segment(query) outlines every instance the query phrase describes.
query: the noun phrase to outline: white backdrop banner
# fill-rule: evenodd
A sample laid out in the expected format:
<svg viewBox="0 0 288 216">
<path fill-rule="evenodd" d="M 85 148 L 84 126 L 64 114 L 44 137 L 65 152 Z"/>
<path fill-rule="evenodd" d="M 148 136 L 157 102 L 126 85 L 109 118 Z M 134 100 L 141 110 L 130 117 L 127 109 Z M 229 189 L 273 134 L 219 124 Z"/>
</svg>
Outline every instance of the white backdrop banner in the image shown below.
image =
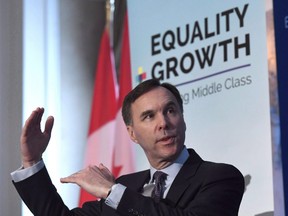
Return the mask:
<svg viewBox="0 0 288 216">
<path fill-rule="evenodd" d="M 266 35 L 265 1 L 250 1 L 236 0 L 224 2 L 203 0 L 201 2 L 194 0 L 144 0 L 128 0 L 128 8 L 131 55 L 132 79 L 134 87 L 143 80 L 151 78 L 157 78 L 164 82 L 174 83 L 180 91 L 185 105 L 184 111 L 187 127 L 186 146 L 194 148 L 204 160 L 229 163 L 235 165 L 245 177 L 247 186 L 239 212 L 240 216 L 260 215 L 265 212 L 274 212 L 270 113 Z"/>
</svg>

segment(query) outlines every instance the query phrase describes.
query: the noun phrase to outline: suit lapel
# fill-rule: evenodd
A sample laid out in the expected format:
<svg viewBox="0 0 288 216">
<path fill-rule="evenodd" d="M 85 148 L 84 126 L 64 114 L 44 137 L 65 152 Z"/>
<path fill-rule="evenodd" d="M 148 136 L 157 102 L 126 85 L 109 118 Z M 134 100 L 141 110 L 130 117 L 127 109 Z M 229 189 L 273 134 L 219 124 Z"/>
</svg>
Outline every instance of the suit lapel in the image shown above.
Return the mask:
<svg viewBox="0 0 288 216">
<path fill-rule="evenodd" d="M 193 149 L 188 149 L 190 155 L 186 162 L 185 162 L 174 180 L 172 184 L 165 200 L 165 201 L 170 203 L 174 207 L 178 202 L 184 192 L 191 183 L 191 179 L 196 173 L 199 166 L 202 162 L 203 161 L 200 157 Z"/>
<path fill-rule="evenodd" d="M 118 181 L 127 187 L 128 187 L 132 190 L 139 192 L 141 192 L 145 183 L 148 183 L 150 178 L 150 170 L 147 170 L 136 173 L 130 174 L 129 173 L 129 178 L 125 178 Z"/>
<path fill-rule="evenodd" d="M 147 183 L 149 182 L 150 178 L 150 170 L 147 170 L 143 172 L 141 176 L 140 174 L 139 177 L 137 181 L 136 183 L 135 181 L 135 190 L 139 192 L 142 192 L 143 190 L 143 186 Z"/>
</svg>

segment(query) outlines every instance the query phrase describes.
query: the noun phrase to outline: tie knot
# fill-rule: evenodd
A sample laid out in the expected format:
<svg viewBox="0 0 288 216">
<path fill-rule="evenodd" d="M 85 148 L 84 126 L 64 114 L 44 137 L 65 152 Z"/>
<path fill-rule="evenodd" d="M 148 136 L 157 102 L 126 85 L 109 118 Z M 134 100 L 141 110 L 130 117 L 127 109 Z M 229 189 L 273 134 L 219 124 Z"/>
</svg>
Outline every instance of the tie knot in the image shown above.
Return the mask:
<svg viewBox="0 0 288 216">
<path fill-rule="evenodd" d="M 153 176 L 154 181 L 155 179 L 155 184 L 160 183 L 161 182 L 162 184 L 165 180 L 167 176 L 167 174 L 161 171 L 156 171 Z"/>
</svg>

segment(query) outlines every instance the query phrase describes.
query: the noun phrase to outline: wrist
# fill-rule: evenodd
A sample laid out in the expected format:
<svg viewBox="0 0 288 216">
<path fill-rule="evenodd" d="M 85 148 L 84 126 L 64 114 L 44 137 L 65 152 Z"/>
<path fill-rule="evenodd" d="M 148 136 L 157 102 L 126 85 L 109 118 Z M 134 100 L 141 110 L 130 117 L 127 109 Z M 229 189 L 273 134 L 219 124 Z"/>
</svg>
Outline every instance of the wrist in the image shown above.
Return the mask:
<svg viewBox="0 0 288 216">
<path fill-rule="evenodd" d="M 107 193 L 106 198 L 109 196 L 116 186 L 116 184 L 113 184 L 110 188 Z"/>
<path fill-rule="evenodd" d="M 38 162 L 42 160 L 42 158 L 38 159 L 40 160 L 34 160 L 28 161 L 22 160 L 22 164 L 23 168 L 28 168 L 33 166 L 38 163 Z"/>
</svg>

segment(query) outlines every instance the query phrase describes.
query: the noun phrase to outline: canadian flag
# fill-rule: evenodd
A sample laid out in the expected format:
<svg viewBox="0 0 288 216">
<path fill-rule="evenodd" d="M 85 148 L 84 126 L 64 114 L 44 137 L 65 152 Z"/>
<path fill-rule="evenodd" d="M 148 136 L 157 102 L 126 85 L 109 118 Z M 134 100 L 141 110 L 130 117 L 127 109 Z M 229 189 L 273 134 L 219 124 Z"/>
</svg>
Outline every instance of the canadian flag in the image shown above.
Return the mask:
<svg viewBox="0 0 288 216">
<path fill-rule="evenodd" d="M 115 69 L 114 62 L 114 56 L 110 44 L 109 35 L 107 29 L 105 29 L 102 36 L 100 47 L 94 87 L 94 93 L 92 103 L 90 124 L 85 156 L 84 167 L 91 165 L 98 165 L 102 162 L 108 169 L 112 170 L 112 165 L 113 149 L 115 138 L 114 139 L 115 125 L 115 119 L 117 111 L 117 90 Z M 84 202 L 97 199 L 82 189 L 80 191 L 79 207 L 80 205 L 81 207 Z"/>
<path fill-rule="evenodd" d="M 115 177 L 135 171 L 134 155 L 133 148 L 133 144 L 128 134 L 126 127 L 122 118 L 121 110 L 123 101 L 127 93 L 131 91 L 132 87 L 131 80 L 131 73 L 130 54 L 129 39 L 128 22 L 128 18 L 127 13 L 125 16 L 123 33 L 122 40 L 122 45 L 120 69 L 120 78 L 119 83 L 120 87 L 119 91 L 118 107 L 118 111 L 116 117 L 116 121 L 115 140 L 114 147 L 113 168 L 112 172 Z"/>
<path fill-rule="evenodd" d="M 122 103 L 126 94 L 132 89 L 131 82 L 130 51 L 129 43 L 128 22 L 127 13 L 125 19 L 123 32 L 120 71 L 120 88 L 119 97 L 117 101 L 117 92 L 118 88 L 116 82 L 114 59 L 110 45 L 108 32 L 105 30 L 102 37 L 99 53 L 98 64 L 96 70 L 96 78 L 95 83 L 89 132 L 84 165 L 86 167 L 91 164 L 99 165 L 101 163 L 111 170 L 115 177 L 135 171 L 135 167 L 133 147 L 121 114 Z M 79 206 L 82 206 L 84 202 L 97 199 L 82 189 L 80 192 Z"/>
</svg>

